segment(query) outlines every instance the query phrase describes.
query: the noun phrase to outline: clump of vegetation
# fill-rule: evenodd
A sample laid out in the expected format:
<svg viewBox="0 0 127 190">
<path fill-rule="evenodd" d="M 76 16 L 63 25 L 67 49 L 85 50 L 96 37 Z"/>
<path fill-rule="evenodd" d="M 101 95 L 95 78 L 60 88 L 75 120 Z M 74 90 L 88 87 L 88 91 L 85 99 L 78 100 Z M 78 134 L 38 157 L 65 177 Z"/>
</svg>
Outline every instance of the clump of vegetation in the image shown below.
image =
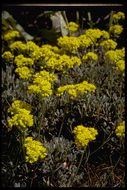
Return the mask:
<svg viewBox="0 0 127 190">
<path fill-rule="evenodd" d="M 125 94 L 124 87 L 125 65 L 125 47 L 120 47 L 119 40 L 124 29 L 122 22 L 125 18 L 124 12 L 112 12 L 109 17 L 109 24 L 106 30 L 99 29 L 95 25 L 91 25 L 92 20 L 89 21 L 89 28 L 82 29 L 79 23 L 66 21 L 64 25 L 65 33 L 58 36 L 56 45 L 44 43 L 38 45 L 35 41 L 24 37 L 21 31 L 17 30 L 15 25 L 10 26 L 7 19 L 3 15 L 2 22 L 2 105 L 2 185 L 5 187 L 124 187 L 124 153 L 125 149 L 124 145 L 125 137 Z M 64 10 L 64 17 L 66 15 Z"/>
</svg>

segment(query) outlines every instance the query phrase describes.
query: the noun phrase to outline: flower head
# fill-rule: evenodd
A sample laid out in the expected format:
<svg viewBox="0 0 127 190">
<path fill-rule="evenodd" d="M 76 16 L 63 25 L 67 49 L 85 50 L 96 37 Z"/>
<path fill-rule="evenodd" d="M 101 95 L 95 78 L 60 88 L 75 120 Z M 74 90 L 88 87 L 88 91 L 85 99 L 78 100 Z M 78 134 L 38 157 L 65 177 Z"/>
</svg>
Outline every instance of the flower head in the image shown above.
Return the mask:
<svg viewBox="0 0 127 190">
<path fill-rule="evenodd" d="M 34 115 L 30 114 L 31 110 L 31 106 L 27 103 L 20 100 L 16 100 L 12 103 L 11 107 L 8 110 L 9 114 L 10 112 L 11 114 L 12 115 L 10 119 L 8 119 L 8 127 L 11 128 L 14 126 L 15 126 L 21 131 L 25 130 L 28 126 L 29 127 L 33 126 L 33 116 Z"/>
<path fill-rule="evenodd" d="M 94 43 L 96 43 L 97 39 L 99 39 L 102 35 L 102 31 L 99 29 L 88 29 L 85 31 L 85 35 L 90 39 L 92 39 L 90 40 Z"/>
<path fill-rule="evenodd" d="M 70 32 L 76 32 L 78 30 L 79 26 L 79 25 L 74 22 L 69 22 L 68 25 L 65 26 L 66 29 L 69 29 Z"/>
<path fill-rule="evenodd" d="M 17 66 L 18 67 L 27 66 L 31 66 L 35 63 L 34 62 L 31 58 L 25 57 L 21 54 L 17 56 L 16 55 L 14 62 Z"/>
<path fill-rule="evenodd" d="M 2 58 L 8 62 L 12 61 L 14 59 L 14 55 L 9 51 L 5 51 L 2 55 Z"/>
<path fill-rule="evenodd" d="M 123 27 L 120 25 L 117 24 L 115 25 L 110 26 L 109 30 L 111 34 L 112 34 L 116 36 L 117 36 L 121 34 L 123 30 Z"/>
<path fill-rule="evenodd" d="M 38 161 L 39 157 L 40 159 L 44 159 L 47 155 L 47 151 L 46 149 L 40 141 L 34 140 L 33 141 L 33 137 L 28 137 L 25 139 L 24 146 L 26 149 L 26 157 L 25 155 L 26 162 L 28 162 L 32 164 Z"/>
<path fill-rule="evenodd" d="M 125 15 L 124 12 L 119 12 L 121 11 L 118 12 L 114 14 L 113 15 L 113 20 L 116 22 L 120 20 L 124 20 L 125 19 Z"/>
<path fill-rule="evenodd" d="M 20 78 L 24 79 L 28 79 L 32 76 L 33 72 L 32 70 L 25 66 L 21 67 L 19 67 L 15 69 L 15 71 L 19 76 Z"/>
<path fill-rule="evenodd" d="M 105 50 L 114 49 L 116 48 L 117 44 L 118 43 L 114 41 L 111 39 L 107 39 L 109 40 L 105 40 L 100 43 L 100 47 L 101 45 Z"/>
<path fill-rule="evenodd" d="M 97 54 L 96 54 L 93 52 L 88 52 L 87 54 L 82 57 L 83 61 L 92 60 L 92 61 L 96 61 L 98 58 Z"/>
<path fill-rule="evenodd" d="M 94 92 L 96 88 L 96 86 L 87 82 L 88 81 L 84 81 L 81 83 L 77 84 L 65 85 L 58 88 L 57 91 L 56 95 L 59 96 L 63 95 L 64 93 L 65 92 L 70 95 L 70 99 L 71 97 L 72 99 L 77 97 L 78 95 L 82 95 L 87 93 L 88 92 Z"/>
<path fill-rule="evenodd" d="M 78 148 L 83 148 L 87 146 L 89 142 L 90 142 L 96 139 L 96 135 L 98 134 L 97 130 L 91 127 L 86 127 L 82 125 L 78 125 L 78 126 L 74 128 L 73 132 L 75 136 L 75 143 Z"/>
<path fill-rule="evenodd" d="M 80 42 L 78 38 L 73 36 L 68 37 L 70 36 L 66 36 L 58 38 L 58 45 L 64 50 L 71 52 L 77 51 L 80 45 Z"/>
<path fill-rule="evenodd" d="M 9 30 L 5 35 L 4 33 L 4 40 L 5 40 L 7 41 L 12 40 L 16 38 L 20 37 L 20 35 L 18 31 L 13 30 Z"/>
<path fill-rule="evenodd" d="M 34 75 L 33 84 L 32 84 L 28 86 L 28 92 L 31 93 L 41 94 L 42 97 L 47 97 L 51 95 L 52 95 L 52 83 L 57 80 L 57 79 L 56 75 L 53 74 L 46 71 L 42 71 L 38 73 L 37 73 Z"/>
<path fill-rule="evenodd" d="M 125 121 L 124 121 L 120 123 L 119 124 L 116 129 L 115 132 L 118 137 L 124 137 L 125 135 Z"/>
</svg>

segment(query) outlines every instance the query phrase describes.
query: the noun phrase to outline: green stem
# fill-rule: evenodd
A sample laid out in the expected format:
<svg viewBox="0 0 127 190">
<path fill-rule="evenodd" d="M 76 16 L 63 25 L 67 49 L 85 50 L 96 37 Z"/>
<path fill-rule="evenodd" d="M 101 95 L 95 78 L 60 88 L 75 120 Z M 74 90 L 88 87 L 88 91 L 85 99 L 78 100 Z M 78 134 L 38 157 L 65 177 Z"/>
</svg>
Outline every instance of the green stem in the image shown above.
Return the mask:
<svg viewBox="0 0 127 190">
<path fill-rule="evenodd" d="M 25 136 L 25 131 L 22 132 L 21 140 L 21 144 L 23 152 L 24 162 L 25 160 L 25 150 L 24 146 Z M 28 168 L 26 162 L 24 165 L 27 173 L 28 173 Z"/>
<path fill-rule="evenodd" d="M 87 149 L 84 149 L 81 155 L 81 157 L 76 171 L 74 176 L 71 175 L 69 182 L 69 187 L 71 182 L 72 184 L 77 175 L 80 168 L 81 164 L 83 160 L 84 154 L 86 150 Z M 73 179 L 71 178 L 73 177 Z M 72 179 L 72 182 L 71 180 Z"/>
<path fill-rule="evenodd" d="M 85 148 L 84 150 L 81 155 L 81 156 L 78 167 L 76 172 L 76 176 L 78 172 L 82 162 L 84 155 L 84 154 L 86 150 Z"/>
</svg>

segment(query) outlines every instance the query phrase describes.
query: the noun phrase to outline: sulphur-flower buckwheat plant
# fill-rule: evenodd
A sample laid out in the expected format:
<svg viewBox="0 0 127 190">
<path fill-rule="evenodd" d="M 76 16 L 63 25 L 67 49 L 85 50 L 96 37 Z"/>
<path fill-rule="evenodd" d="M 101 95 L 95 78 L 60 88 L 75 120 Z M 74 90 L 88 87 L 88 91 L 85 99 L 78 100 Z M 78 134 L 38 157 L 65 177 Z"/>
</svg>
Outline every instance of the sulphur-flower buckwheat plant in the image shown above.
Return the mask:
<svg viewBox="0 0 127 190">
<path fill-rule="evenodd" d="M 80 43 L 80 47 L 83 48 L 87 48 L 91 45 L 93 44 L 92 40 L 89 38 L 84 34 L 82 36 L 81 34 L 78 38 Z"/>
<path fill-rule="evenodd" d="M 26 44 L 25 44 L 21 41 L 14 41 L 14 42 L 10 44 L 10 47 L 9 45 L 11 52 L 12 50 L 12 53 L 16 52 L 17 53 L 21 53 L 19 54 L 27 52 L 26 51 Z"/>
<path fill-rule="evenodd" d="M 60 96 L 64 94 L 64 92 L 66 92 L 70 95 L 70 99 L 71 97 L 72 99 L 77 97 L 78 95 L 82 95 L 88 92 L 95 92 L 96 88 L 96 86 L 87 82 L 88 81 L 83 81 L 82 83 L 69 85 L 65 85 L 58 88 L 57 91 L 56 95 L 59 96 Z"/>
<path fill-rule="evenodd" d="M 15 73 L 17 73 L 18 74 L 20 78 L 24 79 L 28 79 L 32 76 L 33 72 L 34 71 L 29 68 L 25 66 L 22 67 L 19 67 L 15 69 Z"/>
<path fill-rule="evenodd" d="M 112 35 L 116 36 L 120 35 L 123 31 L 123 27 L 122 26 L 117 24 L 118 25 L 114 25 L 110 26 L 109 31 Z"/>
<path fill-rule="evenodd" d="M 124 121 L 120 123 L 119 124 L 116 129 L 115 132 L 118 137 L 125 137 L 125 121 Z"/>
<path fill-rule="evenodd" d="M 95 61 L 98 59 L 97 53 L 96 55 L 94 52 L 89 52 L 81 58 L 83 59 L 81 60 L 86 61 L 88 60 Z"/>
<path fill-rule="evenodd" d="M 112 18 L 113 16 L 113 21 L 116 22 L 118 22 L 120 20 L 124 20 L 125 18 L 125 14 L 124 13 L 119 11 L 120 12 L 118 12 L 114 14 L 113 14 Z"/>
<path fill-rule="evenodd" d="M 46 68 L 47 67 L 53 69 L 51 70 L 56 70 L 61 71 L 67 69 L 73 68 L 75 66 L 73 65 L 78 65 L 78 67 L 81 63 L 81 61 L 77 56 L 73 56 L 71 57 L 65 54 L 63 55 L 62 55 L 56 58 L 55 57 L 51 57 L 47 62 Z"/>
<path fill-rule="evenodd" d="M 46 71 L 41 71 L 40 73 L 36 73 L 33 77 L 34 77 L 33 82 L 33 84 L 29 85 L 28 88 L 28 92 L 30 93 L 41 94 L 42 97 L 47 97 L 51 95 L 52 95 L 53 91 L 52 93 L 52 83 L 57 80 L 57 79 L 56 75 L 53 74 Z"/>
<path fill-rule="evenodd" d="M 111 49 L 115 49 L 117 45 L 117 42 L 113 41 L 115 40 L 109 39 L 107 40 L 105 40 L 100 43 L 100 46 L 104 48 L 106 51 Z"/>
<path fill-rule="evenodd" d="M 71 52 L 73 52 L 77 51 L 80 46 L 80 42 L 78 38 L 73 36 L 68 37 L 70 36 L 66 36 L 58 38 L 58 46 L 59 46 L 64 50 Z"/>
<path fill-rule="evenodd" d="M 34 62 L 31 58 L 25 57 L 21 54 L 17 56 L 16 55 L 14 62 L 15 63 L 17 67 L 27 66 L 31 66 L 35 63 Z"/>
<path fill-rule="evenodd" d="M 124 71 L 125 69 L 125 60 L 120 60 L 116 62 L 116 66 L 117 70 Z"/>
<path fill-rule="evenodd" d="M 34 140 L 33 141 L 33 137 L 26 137 L 24 142 L 24 146 L 26 150 L 26 154 L 25 158 L 26 162 L 30 162 L 28 163 L 32 164 L 38 161 L 38 159 L 44 159 L 47 155 L 47 151 L 45 147 L 44 147 L 40 141 Z"/>
<path fill-rule="evenodd" d="M 9 62 L 13 60 L 14 59 L 14 55 L 9 51 L 5 51 L 2 55 L 2 57 L 5 61 Z"/>
<path fill-rule="evenodd" d="M 19 32 L 14 30 L 11 30 L 7 32 L 4 36 L 4 40 L 9 41 L 14 39 L 20 37 L 20 33 Z"/>
<path fill-rule="evenodd" d="M 91 39 L 91 40 L 94 44 L 98 41 L 96 40 L 99 39 L 102 35 L 102 33 L 100 29 L 88 29 L 85 31 L 85 35 L 90 39 Z"/>
<path fill-rule="evenodd" d="M 78 30 L 79 26 L 79 25 L 74 22 L 69 22 L 68 25 L 64 26 L 64 28 L 69 29 L 70 32 L 76 32 Z"/>
<path fill-rule="evenodd" d="M 75 143 L 78 148 L 85 148 L 88 144 L 90 142 L 96 139 L 97 134 L 98 136 L 98 131 L 94 128 L 90 127 L 86 127 L 82 125 L 77 125 L 79 126 L 75 127 L 72 133 L 74 134 L 75 138 Z"/>
<path fill-rule="evenodd" d="M 17 113 L 18 113 L 19 109 L 25 109 L 29 111 L 33 110 L 32 109 L 31 105 L 30 105 L 27 103 L 23 101 L 19 100 L 14 100 L 14 102 L 13 102 L 8 110 L 8 113 L 11 113 L 13 115 Z"/>
<path fill-rule="evenodd" d="M 107 60 L 112 62 L 115 63 L 120 60 L 124 60 L 125 58 L 125 48 L 121 48 L 123 49 L 110 50 L 105 53 L 105 56 Z"/>
<path fill-rule="evenodd" d="M 9 107 L 8 112 L 12 113 L 11 114 L 11 118 L 9 119 L 8 120 L 8 127 L 11 128 L 14 126 L 16 126 L 20 131 L 24 131 L 27 127 L 29 127 L 33 126 L 33 116 L 34 115 L 30 114 L 31 110 L 31 106 L 25 102 L 23 102 L 19 100 L 15 100 L 12 104 L 10 108 Z"/>
</svg>

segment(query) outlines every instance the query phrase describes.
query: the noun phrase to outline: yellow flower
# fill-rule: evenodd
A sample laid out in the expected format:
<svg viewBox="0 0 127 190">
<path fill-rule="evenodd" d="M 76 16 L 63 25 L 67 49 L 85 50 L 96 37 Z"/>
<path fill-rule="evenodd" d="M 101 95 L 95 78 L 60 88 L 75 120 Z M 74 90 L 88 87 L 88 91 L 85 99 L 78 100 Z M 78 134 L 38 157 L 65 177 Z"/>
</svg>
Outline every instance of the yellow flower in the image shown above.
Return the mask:
<svg viewBox="0 0 127 190">
<path fill-rule="evenodd" d="M 122 26 L 117 24 L 118 25 L 114 25 L 110 26 L 109 30 L 111 33 L 112 34 L 117 36 L 121 34 L 123 30 L 123 27 Z"/>
<path fill-rule="evenodd" d="M 68 25 L 64 26 L 67 30 L 68 28 L 70 32 L 76 32 L 78 30 L 79 26 L 79 25 L 74 22 L 69 22 Z"/>
<path fill-rule="evenodd" d="M 19 112 L 21 108 L 22 109 L 25 109 L 29 111 L 31 111 L 32 108 L 31 107 L 29 104 L 23 101 L 19 100 L 14 100 L 14 101 L 8 110 L 8 113 L 11 113 L 13 115 Z"/>
<path fill-rule="evenodd" d="M 91 60 L 96 61 L 98 58 L 97 54 L 96 54 L 92 52 L 88 52 L 87 54 L 82 57 L 83 62 L 84 61 Z"/>
<path fill-rule="evenodd" d="M 81 34 L 78 38 L 80 42 L 80 47 L 82 48 L 86 48 L 93 44 L 92 40 L 89 38 L 84 34 L 82 36 Z"/>
<path fill-rule="evenodd" d="M 78 57 L 74 56 L 70 57 L 68 55 L 64 54 L 56 58 L 54 57 L 49 58 L 49 61 L 48 59 L 46 67 L 53 69 L 51 70 L 56 70 L 61 71 L 65 69 L 65 70 L 68 69 L 69 69 L 74 67 L 74 65 L 78 65 L 78 67 L 81 63 L 81 61 Z"/>
<path fill-rule="evenodd" d="M 4 40 L 8 41 L 11 40 L 16 39 L 14 38 L 20 37 L 20 36 L 19 32 L 14 30 L 12 30 L 8 31 L 5 35 L 4 33 Z"/>
<path fill-rule="evenodd" d="M 2 58 L 8 62 L 12 61 L 14 57 L 14 56 L 10 51 L 6 51 L 2 54 Z"/>
<path fill-rule="evenodd" d="M 35 93 L 39 94 L 37 93 L 41 94 L 42 97 L 47 97 L 51 95 L 52 95 L 52 83 L 57 80 L 57 79 L 56 75 L 53 74 L 46 71 L 42 71 L 38 73 L 37 73 L 34 75 L 33 84 L 29 85 L 28 88 L 28 92 L 31 93 Z"/>
<path fill-rule="evenodd" d="M 124 20 L 125 18 L 125 13 L 121 12 L 116 12 L 118 13 L 113 14 L 113 19 L 115 22 L 119 20 Z"/>
<path fill-rule="evenodd" d="M 26 52 L 26 44 L 25 44 L 21 41 L 16 41 L 10 44 L 12 45 L 9 46 L 12 52 L 16 52 L 15 51 L 17 52 L 24 53 Z"/>
<path fill-rule="evenodd" d="M 31 106 L 25 102 L 19 100 L 15 100 L 12 104 L 10 108 L 8 110 L 9 114 L 10 112 L 12 116 L 9 120 L 8 118 L 8 127 L 13 128 L 11 127 L 15 126 L 21 131 L 25 130 L 28 126 L 29 127 L 33 126 L 33 115 L 30 114 L 31 110 Z"/>
<path fill-rule="evenodd" d="M 33 125 L 33 115 L 30 114 L 30 111 L 29 111 L 25 109 L 20 109 L 19 112 L 20 113 L 18 113 L 11 117 L 13 118 L 9 119 L 8 120 L 8 125 L 11 129 L 14 125 L 15 126 L 20 130 L 22 131 L 28 127 L 34 126 Z"/>
<path fill-rule="evenodd" d="M 100 43 L 100 47 L 101 45 L 105 50 L 114 49 L 116 48 L 117 44 L 118 43 L 114 41 L 111 39 L 107 39 L 109 40 L 105 40 Z"/>
<path fill-rule="evenodd" d="M 27 66 L 31 66 L 35 63 L 34 62 L 31 58 L 25 57 L 21 54 L 17 56 L 16 55 L 14 62 L 17 66 L 18 67 Z"/>
<path fill-rule="evenodd" d="M 105 53 L 105 58 L 106 56 L 107 61 L 110 61 L 114 63 L 118 62 L 120 60 L 124 60 L 125 56 L 125 48 L 121 48 L 123 49 L 110 50 Z"/>
<path fill-rule="evenodd" d="M 58 38 L 58 44 L 62 49 L 70 52 L 74 52 L 77 51 L 80 45 L 80 42 L 78 38 L 73 36 L 68 37 L 70 36 L 65 36 L 63 37 Z"/>
<path fill-rule="evenodd" d="M 88 29 L 85 31 L 85 35 L 94 43 L 98 42 L 97 41 L 97 39 L 99 39 L 102 35 L 102 31 L 99 29 Z"/>
<path fill-rule="evenodd" d="M 26 162 L 28 162 L 32 164 L 33 164 L 33 163 L 38 161 L 38 159 L 44 159 L 47 155 L 47 151 L 45 147 L 44 147 L 40 141 L 33 140 L 33 137 L 28 137 L 26 138 L 25 139 L 24 146 L 26 149 L 26 157 L 25 155 Z"/>
<path fill-rule="evenodd" d="M 39 46 L 37 45 L 32 41 L 28 41 L 26 44 L 26 50 L 28 54 L 29 52 L 29 54 L 37 50 L 38 48 L 39 50 Z"/>
<path fill-rule="evenodd" d="M 31 77 L 33 73 L 33 71 L 27 67 L 25 66 L 21 67 L 19 67 L 15 69 L 15 71 L 19 76 L 19 77 L 23 79 L 27 79 Z"/>
<path fill-rule="evenodd" d="M 116 129 L 115 132 L 118 137 L 124 137 L 125 135 L 125 121 L 124 121 L 120 123 L 119 124 Z"/>
<path fill-rule="evenodd" d="M 57 91 L 56 95 L 59 96 L 63 95 L 64 93 L 65 92 L 69 94 L 72 99 L 78 96 L 78 95 L 82 95 L 88 92 L 95 92 L 96 88 L 96 86 L 87 82 L 88 81 L 83 81 L 82 83 L 69 85 L 65 85 L 58 88 Z"/>
<path fill-rule="evenodd" d="M 82 125 L 78 125 L 78 126 L 74 128 L 73 132 L 75 136 L 75 143 L 78 148 L 85 148 L 88 144 L 90 142 L 96 139 L 96 135 L 98 134 L 97 130 L 91 127 L 86 127 Z"/>
<path fill-rule="evenodd" d="M 117 70 L 124 71 L 125 69 L 125 60 L 120 60 L 117 62 L 116 63 Z"/>
<path fill-rule="evenodd" d="M 102 37 L 105 39 L 109 39 L 110 37 L 109 33 L 107 31 L 103 30 L 101 31 L 102 33 Z"/>
</svg>

